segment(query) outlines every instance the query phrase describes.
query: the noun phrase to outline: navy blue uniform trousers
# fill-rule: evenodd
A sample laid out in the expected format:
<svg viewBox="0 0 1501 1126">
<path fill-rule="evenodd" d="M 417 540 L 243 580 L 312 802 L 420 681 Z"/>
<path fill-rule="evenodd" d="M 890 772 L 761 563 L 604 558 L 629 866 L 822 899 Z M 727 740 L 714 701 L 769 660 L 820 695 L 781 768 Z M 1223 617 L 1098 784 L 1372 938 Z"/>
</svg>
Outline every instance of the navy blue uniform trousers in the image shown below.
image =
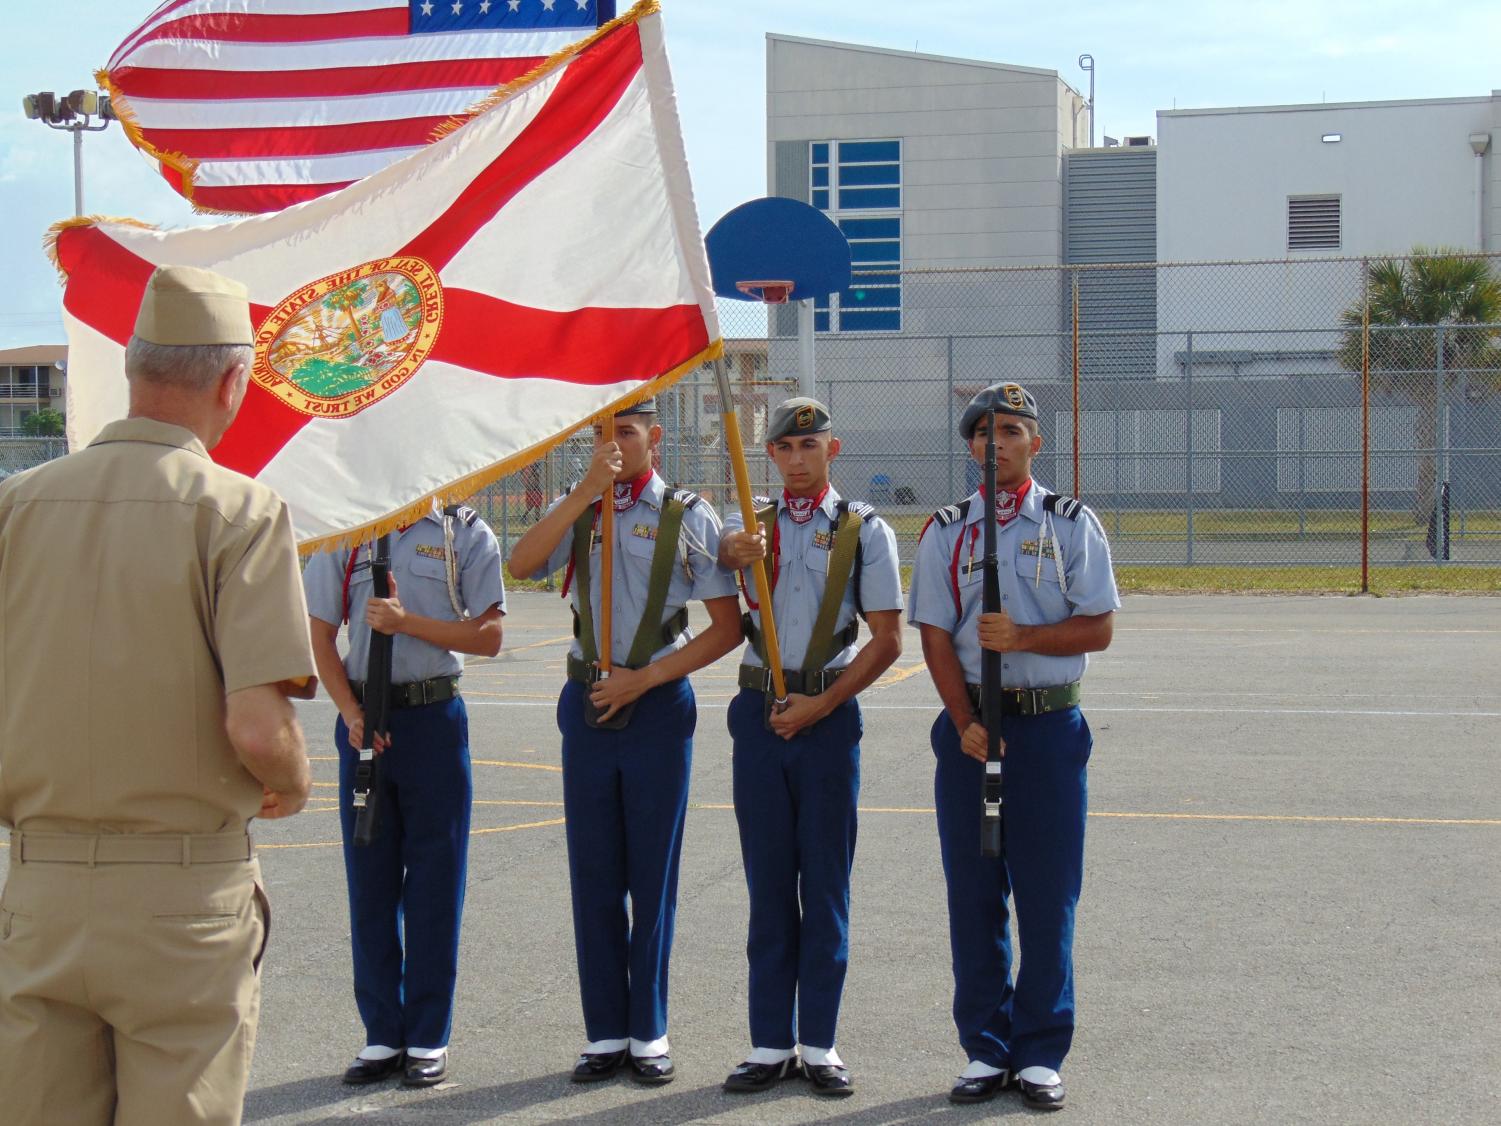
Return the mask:
<svg viewBox="0 0 1501 1126">
<path fill-rule="evenodd" d="M 669 964 L 674 928 L 680 855 L 689 786 L 696 707 L 689 680 L 681 678 L 650 690 L 638 699 L 630 722 L 621 731 L 591 728 L 584 721 L 585 685 L 568 680 L 558 700 L 557 721 L 561 732 L 565 816 L 576 950 L 587 1039 L 592 1041 L 632 1038 L 648 1042 L 667 1034 Z"/>
<path fill-rule="evenodd" d="M 999 1068 L 1060 1067 L 1070 1047 L 1074 1028 L 1072 951 L 1075 911 L 1081 888 L 1087 799 L 1086 768 L 1093 740 L 1083 715 L 1077 707 L 1033 717 L 1006 717 L 1001 721 L 1004 742 L 1002 857 L 985 859 L 980 852 L 983 764 L 961 753 L 959 736 L 946 712 L 932 726 L 931 741 L 936 756 L 935 797 L 943 867 L 947 885 L 954 984 L 953 1016 L 967 1057 Z M 1021 958 L 1014 988 L 1011 979 L 1012 955 L 1008 933 L 1008 894 L 1014 898 Z"/>
<path fill-rule="evenodd" d="M 753 1047 L 790 1050 L 795 1044 L 832 1049 L 848 960 L 848 928 L 851 873 L 856 842 L 862 719 L 857 701 L 848 701 L 823 720 L 787 741 L 766 727 L 763 717 L 765 695 L 744 689 L 730 704 L 728 722 L 734 745 L 733 794 L 751 908 L 748 937 L 750 1034 Z"/>
<path fill-rule="evenodd" d="M 460 925 L 465 892 L 472 794 L 467 715 L 463 700 L 390 711 L 391 748 L 384 752 L 380 818 L 375 839 L 365 847 L 352 844 L 355 816 L 351 798 L 358 755 L 348 742 L 348 731 L 341 717 L 335 726 L 340 762 L 340 811 L 350 910 L 356 1003 L 370 1043 L 395 1047 L 436 1048 L 448 1045 L 457 972 Z"/>
</svg>

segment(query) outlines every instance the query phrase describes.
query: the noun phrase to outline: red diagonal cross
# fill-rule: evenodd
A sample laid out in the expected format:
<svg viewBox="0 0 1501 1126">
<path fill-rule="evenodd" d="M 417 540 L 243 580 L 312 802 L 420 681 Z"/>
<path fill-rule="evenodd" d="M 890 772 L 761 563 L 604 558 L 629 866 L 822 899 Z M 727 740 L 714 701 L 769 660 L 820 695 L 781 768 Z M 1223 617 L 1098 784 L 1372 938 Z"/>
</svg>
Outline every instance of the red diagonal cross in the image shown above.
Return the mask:
<svg viewBox="0 0 1501 1126">
<path fill-rule="evenodd" d="M 590 308 L 561 312 L 528 308 L 469 290 L 444 287 L 445 318 L 429 359 L 504 378 L 528 376 L 595 385 L 652 378 L 707 347 L 709 338 L 697 304 L 648 309 Z M 618 28 L 571 62 L 546 104 L 513 142 L 473 180 L 441 217 L 393 255 L 418 255 L 439 271 L 524 188 L 582 142 L 610 112 L 643 64 L 637 26 L 629 23 Z M 63 303 L 72 314 L 123 346 L 129 340 L 143 291 L 154 266 L 94 227 L 65 229 L 58 241 L 59 258 L 70 279 Z M 311 419 L 253 383 L 237 419 L 213 454 L 217 462 L 253 476 Z M 268 306 L 252 305 L 252 322 L 258 326 L 273 310 Z"/>
</svg>

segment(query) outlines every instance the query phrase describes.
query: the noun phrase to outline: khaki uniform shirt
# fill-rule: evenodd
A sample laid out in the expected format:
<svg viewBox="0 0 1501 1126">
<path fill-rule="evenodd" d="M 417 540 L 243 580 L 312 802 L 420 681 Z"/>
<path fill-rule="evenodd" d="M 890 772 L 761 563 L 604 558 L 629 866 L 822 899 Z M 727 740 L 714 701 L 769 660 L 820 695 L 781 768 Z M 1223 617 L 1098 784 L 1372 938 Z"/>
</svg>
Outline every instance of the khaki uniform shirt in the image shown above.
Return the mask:
<svg viewBox="0 0 1501 1126">
<path fill-rule="evenodd" d="M 210 833 L 240 830 L 259 810 L 262 788 L 239 763 L 224 729 L 227 692 L 314 675 L 303 592 L 287 508 L 269 488 L 213 463 L 199 440 L 186 429 L 139 417 L 111 424 L 84 450 L 15 477 L 0 485 L 0 825 L 38 832 Z"/>
</svg>

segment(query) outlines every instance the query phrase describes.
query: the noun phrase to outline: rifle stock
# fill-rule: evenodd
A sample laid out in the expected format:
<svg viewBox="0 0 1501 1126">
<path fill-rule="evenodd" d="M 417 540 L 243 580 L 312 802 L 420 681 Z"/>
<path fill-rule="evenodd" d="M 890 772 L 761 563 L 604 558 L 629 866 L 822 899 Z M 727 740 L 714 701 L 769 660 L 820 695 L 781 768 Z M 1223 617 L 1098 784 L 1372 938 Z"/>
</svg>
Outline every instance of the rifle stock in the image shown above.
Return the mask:
<svg viewBox="0 0 1501 1126">
<path fill-rule="evenodd" d="M 371 630 L 363 709 L 364 713 L 363 733 L 353 791 L 353 803 L 356 813 L 353 839 L 356 846 L 368 846 L 375 837 L 380 821 L 383 767 L 381 759 L 374 751 L 376 734 L 388 735 L 391 686 L 393 635 Z M 376 543 L 371 564 L 373 597 L 390 598 L 389 536 L 380 536 Z"/>
<path fill-rule="evenodd" d="M 986 732 L 986 758 L 982 789 L 981 855 L 987 857 L 997 857 L 1001 855 L 1002 821 L 1001 695 L 1001 653 L 987 649 L 981 649 L 981 722 Z M 987 411 L 987 430 L 984 471 L 985 496 L 983 500 L 986 507 L 982 517 L 984 540 L 982 611 L 988 614 L 1001 610 L 995 510 L 997 491 L 997 468 L 995 444 L 995 411 Z"/>
</svg>

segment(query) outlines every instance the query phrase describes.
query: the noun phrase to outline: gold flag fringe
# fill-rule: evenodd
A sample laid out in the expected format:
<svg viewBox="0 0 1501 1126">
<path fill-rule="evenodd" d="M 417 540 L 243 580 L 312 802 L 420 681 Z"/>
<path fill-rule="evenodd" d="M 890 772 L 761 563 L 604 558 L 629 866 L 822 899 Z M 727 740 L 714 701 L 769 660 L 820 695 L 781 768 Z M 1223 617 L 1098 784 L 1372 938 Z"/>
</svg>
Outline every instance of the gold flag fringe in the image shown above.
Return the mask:
<svg viewBox="0 0 1501 1126">
<path fill-rule="evenodd" d="M 95 214 L 93 215 L 72 217 L 53 223 L 44 234 L 42 242 L 44 252 L 52 263 L 58 274 L 60 283 L 65 284 L 68 276 L 60 261 L 57 248 L 57 244 L 62 232 L 69 229 L 106 224 L 118 225 L 153 231 L 161 229 L 156 225 L 128 217 L 118 217 Z"/>
<path fill-rule="evenodd" d="M 436 141 L 450 135 L 474 118 L 504 102 L 520 91 L 534 84 L 561 67 L 621 26 L 636 23 L 647 16 L 660 12 L 660 0 L 641 0 L 628 11 L 609 22 L 588 37 L 567 46 L 545 59 L 530 71 L 498 87 L 483 99 L 464 111 L 435 126 L 431 134 L 431 140 Z"/>
<path fill-rule="evenodd" d="M 110 95 L 111 109 L 132 144 L 155 160 L 179 173 L 183 180 L 184 196 L 191 204 L 193 197 L 194 181 L 200 162 L 179 152 L 169 152 L 158 148 L 146 139 L 136 113 L 128 97 L 118 88 L 107 69 L 101 68 L 95 72 L 96 83 Z M 200 211 L 199 205 L 194 204 L 194 211 Z"/>
<path fill-rule="evenodd" d="M 513 455 L 430 493 L 399 509 L 353 529 L 304 541 L 297 546 L 303 557 L 327 549 L 355 546 L 417 521 L 429 512 L 434 502 L 443 505 L 467 499 L 483 488 L 552 452 L 579 431 L 664 390 L 693 370 L 723 356 L 724 344 L 721 338 L 685 362 L 645 383 L 564 431 Z"/>
</svg>

